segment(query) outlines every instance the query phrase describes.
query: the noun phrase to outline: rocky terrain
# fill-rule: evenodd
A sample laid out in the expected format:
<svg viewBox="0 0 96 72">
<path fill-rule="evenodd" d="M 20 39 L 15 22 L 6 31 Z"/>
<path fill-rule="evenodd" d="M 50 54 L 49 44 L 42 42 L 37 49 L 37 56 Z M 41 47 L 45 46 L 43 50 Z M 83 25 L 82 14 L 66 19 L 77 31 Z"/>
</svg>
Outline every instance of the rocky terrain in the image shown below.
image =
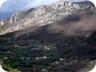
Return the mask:
<svg viewBox="0 0 96 72">
<path fill-rule="evenodd" d="M 89 11 L 94 9 L 94 7 L 93 3 L 92 3 L 88 1 L 79 3 L 65 2 L 61 0 L 60 1 L 54 4 L 52 4 L 45 6 L 44 5 L 42 6 L 36 7 L 38 8 L 33 8 L 27 9 L 23 11 L 19 12 L 17 12 L 10 17 L 9 19 L 1 21 L 0 24 L 0 35 L 5 34 L 11 32 L 15 32 L 13 31 L 19 30 L 30 27 L 31 25 L 31 27 L 44 25 L 45 24 L 49 24 L 54 22 L 57 21 L 61 20 L 65 17 L 69 15 L 81 13 L 81 14 L 84 13 L 89 12 Z"/>
<path fill-rule="evenodd" d="M 32 8 L 19 12 L 17 12 L 14 14 L 9 18 L 5 20 L 0 21 L 0 58 L 2 62 L 2 64 L 5 70 L 9 70 L 11 72 L 12 69 L 18 69 L 14 71 L 17 72 L 19 72 L 17 70 L 21 71 L 22 72 L 87 72 L 87 71 L 92 69 L 95 63 L 96 57 L 96 12 L 95 7 L 92 3 L 88 1 L 76 3 L 77 2 L 67 2 L 60 0 L 62 1 L 60 1 L 56 3 L 44 6 L 40 6 L 36 8 Z"/>
</svg>

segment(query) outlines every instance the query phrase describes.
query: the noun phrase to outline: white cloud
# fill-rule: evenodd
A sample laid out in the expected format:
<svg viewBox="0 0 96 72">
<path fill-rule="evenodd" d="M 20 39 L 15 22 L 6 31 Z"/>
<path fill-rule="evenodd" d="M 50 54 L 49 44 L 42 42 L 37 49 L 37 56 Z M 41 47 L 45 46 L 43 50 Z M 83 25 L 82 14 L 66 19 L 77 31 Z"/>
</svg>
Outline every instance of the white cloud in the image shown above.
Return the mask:
<svg viewBox="0 0 96 72">
<path fill-rule="evenodd" d="M 0 6 L 1 8 L 2 4 L 7 0 L 0 0 Z"/>
</svg>

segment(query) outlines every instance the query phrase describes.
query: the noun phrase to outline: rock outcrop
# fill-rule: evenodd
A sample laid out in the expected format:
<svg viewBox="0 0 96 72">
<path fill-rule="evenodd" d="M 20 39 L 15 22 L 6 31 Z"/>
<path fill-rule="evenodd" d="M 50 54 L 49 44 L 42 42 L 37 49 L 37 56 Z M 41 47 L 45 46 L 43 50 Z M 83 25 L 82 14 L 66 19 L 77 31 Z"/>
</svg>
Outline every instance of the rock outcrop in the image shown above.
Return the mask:
<svg viewBox="0 0 96 72">
<path fill-rule="evenodd" d="M 94 4 L 88 1 L 78 3 L 68 2 L 62 0 L 56 3 L 45 6 L 45 5 L 37 7 L 38 8 L 33 8 L 27 9 L 23 11 L 19 12 L 17 12 L 10 17 L 9 19 L 4 21 L 0 21 L 0 35 L 6 34 L 7 33 L 12 32 L 26 28 L 31 27 L 37 26 L 41 26 L 47 24 L 54 23 L 52 22 L 58 21 L 69 15 L 79 13 L 83 14 L 81 13 L 87 13 L 89 12 L 90 14 L 90 11 L 94 10 L 95 6 L 93 5 Z"/>
</svg>

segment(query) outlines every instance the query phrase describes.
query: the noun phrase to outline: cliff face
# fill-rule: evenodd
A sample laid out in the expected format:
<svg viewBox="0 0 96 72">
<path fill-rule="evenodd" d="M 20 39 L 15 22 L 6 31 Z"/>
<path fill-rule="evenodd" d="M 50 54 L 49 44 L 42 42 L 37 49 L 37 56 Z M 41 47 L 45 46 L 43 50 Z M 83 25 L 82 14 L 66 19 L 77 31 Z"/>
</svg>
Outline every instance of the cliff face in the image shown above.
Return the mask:
<svg viewBox="0 0 96 72">
<path fill-rule="evenodd" d="M 86 13 L 90 13 L 90 11 L 94 10 L 94 6 L 91 2 L 87 1 L 78 3 L 73 2 L 75 3 L 69 2 L 59 1 L 59 2 L 45 6 L 45 5 L 37 7 L 38 8 L 33 8 L 27 9 L 23 11 L 19 12 L 17 12 L 10 17 L 9 19 L 2 21 L 0 21 L 0 35 L 12 32 L 26 28 L 31 27 L 37 26 L 41 26 L 43 25 L 52 23 L 56 21 L 62 20 L 63 18 L 73 14 L 77 14 L 80 13 L 78 14 Z"/>
</svg>

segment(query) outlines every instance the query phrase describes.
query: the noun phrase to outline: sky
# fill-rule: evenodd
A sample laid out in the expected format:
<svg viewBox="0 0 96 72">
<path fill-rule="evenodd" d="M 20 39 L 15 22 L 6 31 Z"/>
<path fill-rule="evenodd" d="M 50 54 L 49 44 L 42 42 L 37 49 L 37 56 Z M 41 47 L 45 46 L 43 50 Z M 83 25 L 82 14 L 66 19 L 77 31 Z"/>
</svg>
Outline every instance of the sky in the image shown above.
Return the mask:
<svg viewBox="0 0 96 72">
<path fill-rule="evenodd" d="M 0 12 L 10 12 L 8 13 L 13 12 L 14 12 L 25 9 L 26 8 L 30 7 L 34 7 L 42 5 L 44 5 L 57 2 L 58 1 L 60 0 L 0 0 Z M 83 0 L 66 0 L 69 1 L 77 1 L 75 2 L 81 1 L 85 1 Z"/>
<path fill-rule="evenodd" d="M 17 11 L 20 11 L 20 10 L 26 9 L 26 8 L 30 8 L 30 7 L 36 7 L 36 6 L 40 6 L 40 5 L 46 5 L 51 3 L 54 3 L 60 0 L 0 0 L 0 17 L 6 17 L 6 16 L 10 16 L 13 13 Z M 65 1 L 71 1 L 71 2 L 79 2 L 79 1 L 85 1 L 85 0 L 65 0 Z M 94 0 L 93 0 L 94 1 Z M 6 14 L 5 14 L 6 13 Z M 5 15 L 5 16 L 4 16 Z"/>
</svg>

